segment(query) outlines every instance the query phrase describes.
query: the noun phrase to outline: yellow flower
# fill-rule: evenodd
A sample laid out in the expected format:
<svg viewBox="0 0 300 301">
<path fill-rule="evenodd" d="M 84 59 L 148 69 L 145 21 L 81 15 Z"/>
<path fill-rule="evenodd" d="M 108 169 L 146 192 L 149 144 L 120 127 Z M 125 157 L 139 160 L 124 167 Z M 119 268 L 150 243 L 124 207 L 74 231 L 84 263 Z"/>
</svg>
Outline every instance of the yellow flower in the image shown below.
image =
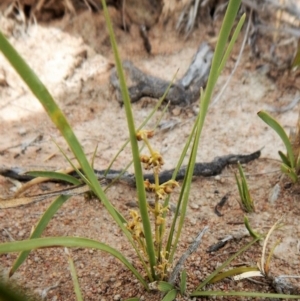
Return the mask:
<svg viewBox="0 0 300 301">
<path fill-rule="evenodd" d="M 141 223 L 141 218 L 136 210 L 130 210 L 130 214 L 132 218 L 132 221 L 127 224 L 127 228 L 132 234 L 134 239 L 143 238 L 144 236 L 144 235 Z"/>
<path fill-rule="evenodd" d="M 148 138 L 150 139 L 151 138 L 154 136 L 154 131 L 152 130 L 141 130 L 136 133 L 136 137 L 138 141 L 144 140 Z"/>
</svg>

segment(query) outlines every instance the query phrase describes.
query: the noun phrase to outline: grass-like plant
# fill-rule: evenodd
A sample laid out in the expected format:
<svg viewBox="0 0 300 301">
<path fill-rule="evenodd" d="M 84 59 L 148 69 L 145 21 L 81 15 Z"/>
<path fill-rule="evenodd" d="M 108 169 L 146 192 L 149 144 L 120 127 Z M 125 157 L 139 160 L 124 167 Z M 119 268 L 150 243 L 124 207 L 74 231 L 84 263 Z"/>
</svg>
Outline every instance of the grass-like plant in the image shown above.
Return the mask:
<svg viewBox="0 0 300 301">
<path fill-rule="evenodd" d="M 0 32 L 0 49 L 8 60 L 43 106 L 53 122 L 62 134 L 78 162 L 81 171 L 74 165 L 83 182 L 89 186 L 91 191 L 102 201 L 106 209 L 132 246 L 141 262 L 144 269 L 143 271 L 138 270 L 125 257 L 121 252 L 99 241 L 76 237 L 56 237 L 38 238 L 53 215 L 69 197 L 63 196 L 54 201 L 41 219 L 31 237 L 27 240 L 0 244 L 0 253 L 15 252 L 22 252 L 11 270 L 12 274 L 27 257 L 30 250 L 38 248 L 58 246 L 70 248 L 75 247 L 98 249 L 108 253 L 122 262 L 133 274 L 144 287 L 148 291 L 150 282 L 158 281 L 158 290 L 162 290 L 167 293 L 163 300 L 174 300 L 178 294 L 187 294 L 186 289 L 187 276 L 184 270 L 181 274 L 181 280 L 179 286 L 168 281 L 169 271 L 173 264 L 173 260 L 184 224 L 192 178 L 200 138 L 211 97 L 218 78 L 224 67 L 243 24 L 245 19 L 245 14 L 239 21 L 229 41 L 229 37 L 240 5 L 241 0 L 231 0 L 228 5 L 217 43 L 209 77 L 205 91 L 201 90 L 200 105 L 200 111 L 172 178 L 174 178 L 182 163 L 184 157 L 191 144 L 191 152 L 185 178 L 182 185 L 175 214 L 170 229 L 166 229 L 165 219 L 168 202 L 168 196 L 177 185 L 175 181 L 171 180 L 165 183 L 159 183 L 159 174 L 163 159 L 159 153 L 152 149 L 149 139 L 152 135 L 152 131 L 140 130 L 136 129 L 131 108 L 131 104 L 123 70 L 105 0 L 102 0 L 103 9 L 115 59 L 127 121 L 135 173 L 138 202 L 138 211 L 131 211 L 131 220 L 127 221 L 108 199 L 95 174 L 92 167 L 84 153 L 81 145 L 64 115 L 44 85 L 36 75 Z M 295 296 L 242 292 L 210 292 L 205 290 L 205 285 L 211 283 L 212 279 L 235 258 L 255 243 L 260 238 L 255 238 L 229 259 L 201 283 L 190 296 L 228 295 L 269 297 L 288 298 L 299 298 L 300 296 Z M 142 166 L 142 162 L 154 172 L 155 183 L 144 182 Z M 82 299 L 78 284 L 76 273 L 71 257 L 69 256 L 69 261 L 76 293 L 78 300 Z M 155 205 L 153 209 L 149 209 L 146 196 L 146 188 L 155 194 Z M 137 140 L 144 140 L 149 151 L 148 155 L 140 156 Z M 67 178 L 74 184 L 78 184 L 73 178 Z M 53 174 L 49 176 L 62 177 L 60 175 Z"/>
<path fill-rule="evenodd" d="M 280 151 L 278 152 L 281 159 L 282 160 L 281 169 L 283 173 L 289 176 L 293 183 L 297 183 L 300 170 L 300 163 L 299 132 L 299 124 L 298 126 L 296 136 L 296 141 L 292 142 L 288 135 L 278 121 L 266 112 L 265 111 L 261 111 L 257 113 L 259 117 L 277 133 L 286 147 L 286 154 Z"/>
<path fill-rule="evenodd" d="M 255 212 L 255 207 L 250 193 L 245 175 L 242 167 L 240 163 L 238 162 L 239 177 L 235 172 L 236 183 L 237 183 L 240 198 L 239 203 L 244 212 L 250 213 Z"/>
</svg>

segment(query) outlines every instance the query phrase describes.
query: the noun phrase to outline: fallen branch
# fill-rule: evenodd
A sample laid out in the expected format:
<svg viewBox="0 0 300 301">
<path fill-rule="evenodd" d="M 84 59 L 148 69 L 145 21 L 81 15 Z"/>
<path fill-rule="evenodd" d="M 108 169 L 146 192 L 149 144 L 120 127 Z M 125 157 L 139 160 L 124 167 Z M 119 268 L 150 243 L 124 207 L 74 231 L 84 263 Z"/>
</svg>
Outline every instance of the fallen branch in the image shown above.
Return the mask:
<svg viewBox="0 0 300 301">
<path fill-rule="evenodd" d="M 172 85 L 165 99 L 166 101 L 170 101 L 172 105 L 179 105 L 183 106 L 191 104 L 199 98 L 200 94 L 200 88 L 205 86 L 208 76 L 211 64 L 213 53 L 208 44 L 202 43 L 196 53 L 188 69 L 183 77 Z M 131 102 L 137 102 L 143 97 L 159 98 L 162 97 L 167 88 L 170 84 L 168 81 L 146 74 L 135 66 L 129 61 L 124 61 L 123 66 L 127 82 L 129 86 L 128 88 Z M 112 71 L 110 78 L 110 82 L 117 92 L 117 97 L 118 101 L 122 102 L 122 99 L 120 91 L 120 85 L 115 67 Z"/>
</svg>

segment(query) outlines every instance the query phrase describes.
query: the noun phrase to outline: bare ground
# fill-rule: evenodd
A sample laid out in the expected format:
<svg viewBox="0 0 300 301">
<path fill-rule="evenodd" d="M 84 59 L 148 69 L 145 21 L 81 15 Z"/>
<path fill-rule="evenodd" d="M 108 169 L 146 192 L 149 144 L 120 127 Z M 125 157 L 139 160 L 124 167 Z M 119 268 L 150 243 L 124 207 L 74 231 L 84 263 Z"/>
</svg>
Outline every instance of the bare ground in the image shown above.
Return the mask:
<svg viewBox="0 0 300 301">
<path fill-rule="evenodd" d="M 251 226 L 264 234 L 279 218 L 283 218 L 286 226 L 275 232 L 270 241 L 270 248 L 278 238 L 280 243 L 275 250 L 271 268 L 272 275 L 300 275 L 300 228 L 299 224 L 300 208 L 299 195 L 292 189 L 284 189 L 277 152 L 284 149 L 279 139 L 255 114 L 269 105 L 279 107 L 284 106 L 294 97 L 298 82 L 297 76 L 284 71 L 262 72 L 263 68 L 258 67 L 265 63 L 251 56 L 251 51 L 246 47 L 239 67 L 228 88 L 219 101 L 209 109 L 197 157 L 197 161 L 211 161 L 214 157 L 234 153 L 249 153 L 264 147 L 261 158 L 245 167 L 257 212 L 249 215 Z M 25 27 L 9 19 L 1 18 L 0 27 L 8 36 L 11 42 L 34 69 L 52 93 L 72 125 L 86 152 L 91 156 L 98 143 L 98 148 L 95 167 L 99 169 L 105 168 L 128 136 L 124 110 L 115 99 L 114 92 L 109 84 L 109 74 L 113 60 L 102 14 L 84 12 L 73 18 L 65 17 L 61 20 Z M 18 166 L 28 170 L 45 168 L 56 169 L 69 166 L 54 144 L 53 139 L 71 155 L 65 144 L 37 101 L 1 55 L 0 60 L 0 113 L 1 127 L 0 166 Z M 239 207 L 233 167 L 225 170 L 219 177 L 196 179 L 193 183 L 185 228 L 178 249 L 178 257 L 183 253 L 199 231 L 207 225 L 209 230 L 199 248 L 188 260 L 185 266 L 188 274 L 188 289 L 191 290 L 231 254 L 250 241 L 249 235 L 232 241 L 215 253 L 206 253 L 208 247 L 227 235 L 234 233 L 244 233 L 243 212 Z M 196 29 L 187 41 L 179 37 L 170 26 L 164 27 L 160 23 L 154 26 L 149 33 L 153 51 L 151 55 L 146 54 L 137 29 L 133 25 L 130 34 L 115 28 L 122 58 L 132 60 L 136 66 L 148 73 L 170 80 L 179 68 L 179 78 L 185 71 L 201 41 L 207 41 L 214 47 L 219 26 L 217 22 Z M 92 250 L 73 249 L 72 253 L 78 273 L 79 281 L 85 300 L 121 300 L 136 296 L 144 300 L 161 300 L 159 293 L 147 293 L 127 270 L 111 256 Z M 135 256 L 118 228 L 113 223 L 99 200 L 88 201 L 79 196 L 73 198 L 64 205 L 46 229 L 44 236 L 84 236 L 107 243 L 121 251 L 138 266 Z M 33 251 L 26 262 L 12 278 L 23 286 L 48 300 L 76 300 L 64 249 L 57 248 Z M 166 131 L 158 130 L 151 143 L 164 155 L 166 169 L 174 167 L 193 124 L 198 105 L 194 104 L 188 107 L 170 107 L 163 119 L 167 122 L 176 121 L 176 126 Z M 32 228 L 49 204 L 49 200 L 27 206 L 0 211 L 0 236 L 2 242 L 27 239 Z M 125 216 L 129 217 L 129 208 L 126 204 L 136 199 L 135 190 L 119 182 L 108 191 L 108 198 Z M 208 288 L 216 290 L 226 290 L 273 292 L 274 288 L 270 284 L 254 283 L 247 280 L 237 281 L 228 279 Z M 255 265 L 261 259 L 262 245 L 258 243 L 235 261 L 233 265 Z M 144 99 L 133 106 L 136 124 L 140 124 L 158 100 Z M 288 131 L 297 124 L 299 104 L 294 109 L 275 116 Z M 18 184 L 0 176 L 0 195 L 10 196 Z M 3 276 L 7 274 L 17 254 L 9 254 L 0 256 L 0 265 Z M 237 47 L 218 83 L 216 94 L 221 88 L 231 71 L 238 51 Z M 219 217 L 214 213 L 214 207 L 226 193 L 230 193 L 229 200 L 222 210 L 223 216 Z M 113 167 L 117 169 L 125 166 L 130 158 L 130 149 L 125 149 Z M 277 200 L 271 203 L 269 197 L 278 182 L 282 186 Z M 53 184 L 43 184 L 31 193 L 36 193 L 53 188 Z M 267 40 L 260 45 L 263 52 L 267 47 Z M 172 203 L 176 202 L 178 191 L 172 195 Z M 112 8 L 111 13 L 116 24 L 118 20 Z M 158 118 L 159 113 L 150 123 L 150 129 Z M 222 300 L 236 300 L 232 296 Z M 294 285 L 299 287 L 299 281 L 293 281 Z"/>
</svg>

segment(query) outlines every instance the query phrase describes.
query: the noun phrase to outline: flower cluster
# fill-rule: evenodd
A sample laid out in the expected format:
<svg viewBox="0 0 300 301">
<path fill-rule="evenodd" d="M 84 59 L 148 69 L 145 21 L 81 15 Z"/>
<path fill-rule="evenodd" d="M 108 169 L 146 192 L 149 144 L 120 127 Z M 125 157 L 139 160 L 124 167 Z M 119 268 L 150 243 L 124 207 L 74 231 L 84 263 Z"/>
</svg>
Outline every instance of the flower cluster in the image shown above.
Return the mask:
<svg viewBox="0 0 300 301">
<path fill-rule="evenodd" d="M 127 227 L 127 228 L 132 234 L 134 239 L 137 239 L 144 238 L 144 235 L 142 227 L 141 218 L 136 210 L 130 210 L 130 214 L 132 218 L 132 221 L 128 222 Z"/>
<path fill-rule="evenodd" d="M 178 182 L 174 180 L 170 180 L 164 183 L 157 186 L 156 184 L 150 183 L 147 179 L 145 182 L 144 180 L 145 189 L 150 192 L 155 192 L 159 199 L 165 199 L 166 195 L 168 195 L 172 193 L 174 189 L 175 188 L 179 186 Z"/>
</svg>

